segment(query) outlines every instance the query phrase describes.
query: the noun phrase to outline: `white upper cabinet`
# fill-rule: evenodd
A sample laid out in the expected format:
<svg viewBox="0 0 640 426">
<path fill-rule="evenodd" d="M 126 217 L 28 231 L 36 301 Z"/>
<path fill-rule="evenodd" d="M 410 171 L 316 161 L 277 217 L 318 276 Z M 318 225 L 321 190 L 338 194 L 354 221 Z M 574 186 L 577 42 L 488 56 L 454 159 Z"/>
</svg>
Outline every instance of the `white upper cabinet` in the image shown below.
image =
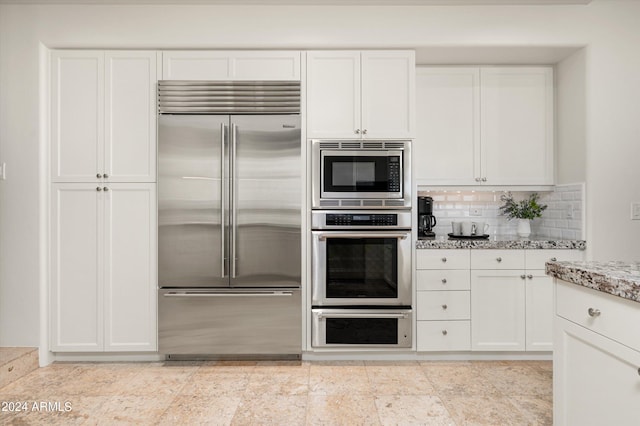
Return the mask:
<svg viewBox="0 0 640 426">
<path fill-rule="evenodd" d="M 61 50 L 51 52 L 51 160 L 52 182 L 154 182 L 156 178 L 156 111 L 155 107 L 156 67 L 156 53 L 148 51 L 85 51 Z"/>
<path fill-rule="evenodd" d="M 481 139 L 482 179 L 486 179 L 486 184 L 499 185 L 550 185 L 554 184 L 553 155 L 554 144 L 553 107 L 553 73 L 551 67 L 497 67 L 481 69 Z"/>
<path fill-rule="evenodd" d="M 307 137 L 312 138 L 371 138 L 387 138 L 400 139 L 413 137 L 414 130 L 415 70 L 415 55 L 413 51 L 313 51 L 307 53 Z"/>
<path fill-rule="evenodd" d="M 300 80 L 300 51 L 163 51 L 163 80 L 260 80 L 266 81 L 287 80 Z"/>
<path fill-rule="evenodd" d="M 475 184 L 475 178 L 480 175 L 480 76 L 478 67 L 457 67 L 453 68 L 435 67 L 418 67 L 416 79 L 417 95 L 416 100 L 417 138 L 413 146 L 414 160 L 414 176 L 418 184 L 425 183 L 431 184 L 464 185 Z"/>
<path fill-rule="evenodd" d="M 417 73 L 417 110 L 418 132 L 414 150 L 415 178 L 418 185 L 554 185 L 554 167 L 553 72 L 551 67 L 419 67 Z"/>
</svg>

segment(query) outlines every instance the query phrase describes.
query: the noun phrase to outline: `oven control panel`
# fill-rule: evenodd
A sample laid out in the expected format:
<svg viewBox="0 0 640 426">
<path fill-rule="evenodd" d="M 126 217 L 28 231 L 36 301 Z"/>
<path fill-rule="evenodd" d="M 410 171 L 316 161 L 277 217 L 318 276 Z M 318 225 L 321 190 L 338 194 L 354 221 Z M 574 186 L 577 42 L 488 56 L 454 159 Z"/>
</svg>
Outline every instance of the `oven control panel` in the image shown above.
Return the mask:
<svg viewBox="0 0 640 426">
<path fill-rule="evenodd" d="M 396 226 L 398 225 L 397 214 L 327 214 L 325 225 L 332 226 Z"/>
</svg>

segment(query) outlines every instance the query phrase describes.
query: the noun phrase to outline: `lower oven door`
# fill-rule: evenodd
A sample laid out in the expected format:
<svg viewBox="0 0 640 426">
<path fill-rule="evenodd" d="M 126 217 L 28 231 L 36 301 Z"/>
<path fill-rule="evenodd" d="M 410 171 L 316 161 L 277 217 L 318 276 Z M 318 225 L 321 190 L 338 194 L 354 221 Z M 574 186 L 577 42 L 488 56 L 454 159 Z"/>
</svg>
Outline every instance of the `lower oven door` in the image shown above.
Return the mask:
<svg viewBox="0 0 640 426">
<path fill-rule="evenodd" d="M 350 306 L 354 305 L 385 306 L 412 306 L 411 275 L 411 232 L 407 230 L 396 230 L 392 231 L 312 231 L 312 306 Z"/>
<path fill-rule="evenodd" d="M 317 348 L 328 347 L 373 348 L 410 348 L 412 344 L 411 326 L 412 322 L 412 309 L 312 309 L 312 346 Z"/>
</svg>

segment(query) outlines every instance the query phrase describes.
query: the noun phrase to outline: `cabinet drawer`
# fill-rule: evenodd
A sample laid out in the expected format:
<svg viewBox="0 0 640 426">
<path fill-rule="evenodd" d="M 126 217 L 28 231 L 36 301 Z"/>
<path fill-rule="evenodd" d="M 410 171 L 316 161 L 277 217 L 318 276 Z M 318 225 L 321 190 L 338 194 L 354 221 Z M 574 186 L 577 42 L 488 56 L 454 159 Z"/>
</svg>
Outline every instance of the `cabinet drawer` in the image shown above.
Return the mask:
<svg viewBox="0 0 640 426">
<path fill-rule="evenodd" d="M 637 330 L 637 326 L 640 322 L 640 303 L 587 288 L 560 280 L 556 280 L 556 311 L 558 315 L 634 349 L 640 351 L 640 334 Z M 589 308 L 599 310 L 600 314 L 596 316 L 589 316 Z"/>
<path fill-rule="evenodd" d="M 525 265 L 525 259 L 524 250 L 499 250 L 489 249 L 487 250 L 472 250 L 471 255 L 471 269 L 524 269 Z"/>
<path fill-rule="evenodd" d="M 417 271 L 417 291 L 424 291 L 459 290 L 470 290 L 470 273 L 468 269 L 463 270 L 421 270 Z"/>
<path fill-rule="evenodd" d="M 416 251 L 416 261 L 417 269 L 468 269 L 470 265 L 470 249 L 439 249 L 437 250 L 425 249 Z"/>
<path fill-rule="evenodd" d="M 417 321 L 417 351 L 466 351 L 470 350 L 470 321 Z"/>
<path fill-rule="evenodd" d="M 545 269 L 545 263 L 549 261 L 579 261 L 584 259 L 584 251 L 571 249 L 545 249 L 539 250 L 531 249 L 529 250 L 525 250 L 525 261 L 526 269 Z"/>
<path fill-rule="evenodd" d="M 426 292 L 417 292 L 417 320 L 457 320 L 470 319 L 470 291 L 430 291 Z"/>
</svg>

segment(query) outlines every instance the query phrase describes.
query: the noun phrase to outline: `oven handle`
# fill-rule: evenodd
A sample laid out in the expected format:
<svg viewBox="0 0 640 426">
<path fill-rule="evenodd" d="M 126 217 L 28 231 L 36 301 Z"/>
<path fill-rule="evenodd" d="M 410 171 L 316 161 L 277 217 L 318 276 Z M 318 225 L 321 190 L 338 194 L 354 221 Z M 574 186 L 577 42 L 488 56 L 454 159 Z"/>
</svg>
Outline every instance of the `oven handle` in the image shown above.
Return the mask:
<svg viewBox="0 0 640 426">
<path fill-rule="evenodd" d="M 255 291 L 251 292 L 169 292 L 162 295 L 165 297 L 270 297 L 293 296 L 293 292 L 289 291 L 272 291 L 258 292 Z"/>
<path fill-rule="evenodd" d="M 407 239 L 409 235 L 408 233 L 361 233 L 352 232 L 348 233 L 322 233 L 318 234 L 319 240 L 323 241 L 329 238 L 351 238 L 355 239 L 366 238 L 390 238 Z"/>
<path fill-rule="evenodd" d="M 327 318 L 391 318 L 406 319 L 409 315 L 406 313 L 381 313 L 377 314 L 369 313 L 336 313 L 330 314 L 320 312 L 316 314 L 318 319 Z"/>
</svg>

